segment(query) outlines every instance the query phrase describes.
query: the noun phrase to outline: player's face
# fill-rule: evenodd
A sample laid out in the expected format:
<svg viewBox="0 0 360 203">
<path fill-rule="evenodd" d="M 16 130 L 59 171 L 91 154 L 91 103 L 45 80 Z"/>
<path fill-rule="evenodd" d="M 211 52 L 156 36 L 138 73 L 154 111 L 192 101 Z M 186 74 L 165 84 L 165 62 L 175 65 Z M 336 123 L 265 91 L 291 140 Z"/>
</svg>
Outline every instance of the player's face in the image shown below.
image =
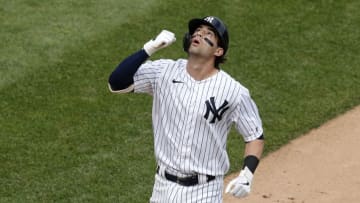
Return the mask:
<svg viewBox="0 0 360 203">
<path fill-rule="evenodd" d="M 194 32 L 192 36 L 191 43 L 189 49 L 189 53 L 196 54 L 201 54 L 213 56 L 220 56 L 224 53 L 222 48 L 218 46 L 218 38 L 213 28 L 209 26 L 205 25 L 200 25 Z"/>
</svg>

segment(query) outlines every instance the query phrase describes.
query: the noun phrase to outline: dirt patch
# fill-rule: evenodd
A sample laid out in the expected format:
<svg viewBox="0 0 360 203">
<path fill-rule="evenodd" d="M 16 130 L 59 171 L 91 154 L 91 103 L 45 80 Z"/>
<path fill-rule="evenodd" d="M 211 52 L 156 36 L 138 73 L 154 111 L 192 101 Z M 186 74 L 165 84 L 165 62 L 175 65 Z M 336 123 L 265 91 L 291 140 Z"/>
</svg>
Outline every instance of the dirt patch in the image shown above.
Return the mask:
<svg viewBox="0 0 360 203">
<path fill-rule="evenodd" d="M 351 203 L 360 202 L 360 105 L 350 111 L 326 123 L 319 128 L 313 130 L 301 137 L 292 141 L 277 151 L 270 154 L 262 159 L 254 177 L 251 195 L 243 199 L 238 199 L 233 197 L 228 194 L 224 195 L 224 203 L 246 202 L 257 203 L 277 202 L 282 203 L 337 203 L 342 202 Z M 226 184 L 237 174 L 231 174 L 224 180 Z"/>
</svg>

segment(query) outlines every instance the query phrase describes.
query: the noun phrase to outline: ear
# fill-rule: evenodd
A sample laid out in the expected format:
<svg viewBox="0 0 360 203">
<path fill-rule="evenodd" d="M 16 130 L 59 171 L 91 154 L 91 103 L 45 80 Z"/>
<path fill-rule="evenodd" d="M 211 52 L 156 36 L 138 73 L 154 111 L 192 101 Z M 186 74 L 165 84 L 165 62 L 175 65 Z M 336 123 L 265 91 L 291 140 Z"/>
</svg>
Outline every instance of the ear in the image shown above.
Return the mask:
<svg viewBox="0 0 360 203">
<path fill-rule="evenodd" d="M 224 53 L 224 49 L 220 47 L 218 47 L 215 52 L 214 55 L 217 57 L 219 57 L 223 55 Z"/>
</svg>

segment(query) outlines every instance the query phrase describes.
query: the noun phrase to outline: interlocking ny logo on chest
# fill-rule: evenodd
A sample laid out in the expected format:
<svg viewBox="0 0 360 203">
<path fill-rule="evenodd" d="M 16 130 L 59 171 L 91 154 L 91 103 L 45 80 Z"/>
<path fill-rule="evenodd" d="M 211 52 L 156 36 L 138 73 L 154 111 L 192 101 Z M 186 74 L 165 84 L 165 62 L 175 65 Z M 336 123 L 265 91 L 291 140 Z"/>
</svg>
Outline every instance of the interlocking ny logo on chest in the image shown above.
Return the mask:
<svg viewBox="0 0 360 203">
<path fill-rule="evenodd" d="M 204 117 L 207 121 L 208 119 L 210 123 L 215 123 L 217 118 L 219 122 L 221 120 L 223 115 L 225 112 L 225 111 L 229 109 L 228 103 L 229 102 L 225 100 L 220 107 L 217 108 L 215 102 L 215 97 L 210 97 L 210 99 L 205 101 L 206 108 L 206 112 L 204 116 Z M 211 113 L 212 115 L 212 116 L 210 115 Z"/>
</svg>

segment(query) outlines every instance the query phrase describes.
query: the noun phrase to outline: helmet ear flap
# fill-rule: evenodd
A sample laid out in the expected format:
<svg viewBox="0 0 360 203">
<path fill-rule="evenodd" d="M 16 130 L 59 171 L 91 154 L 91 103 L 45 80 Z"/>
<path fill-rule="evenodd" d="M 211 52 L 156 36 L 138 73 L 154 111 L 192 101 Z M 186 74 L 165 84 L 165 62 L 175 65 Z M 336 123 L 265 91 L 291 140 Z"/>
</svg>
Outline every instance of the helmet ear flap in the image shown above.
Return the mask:
<svg viewBox="0 0 360 203">
<path fill-rule="evenodd" d="M 184 37 L 183 38 L 183 50 L 186 52 L 188 52 L 189 46 L 190 48 L 191 40 L 191 35 L 189 33 L 185 33 Z"/>
</svg>

